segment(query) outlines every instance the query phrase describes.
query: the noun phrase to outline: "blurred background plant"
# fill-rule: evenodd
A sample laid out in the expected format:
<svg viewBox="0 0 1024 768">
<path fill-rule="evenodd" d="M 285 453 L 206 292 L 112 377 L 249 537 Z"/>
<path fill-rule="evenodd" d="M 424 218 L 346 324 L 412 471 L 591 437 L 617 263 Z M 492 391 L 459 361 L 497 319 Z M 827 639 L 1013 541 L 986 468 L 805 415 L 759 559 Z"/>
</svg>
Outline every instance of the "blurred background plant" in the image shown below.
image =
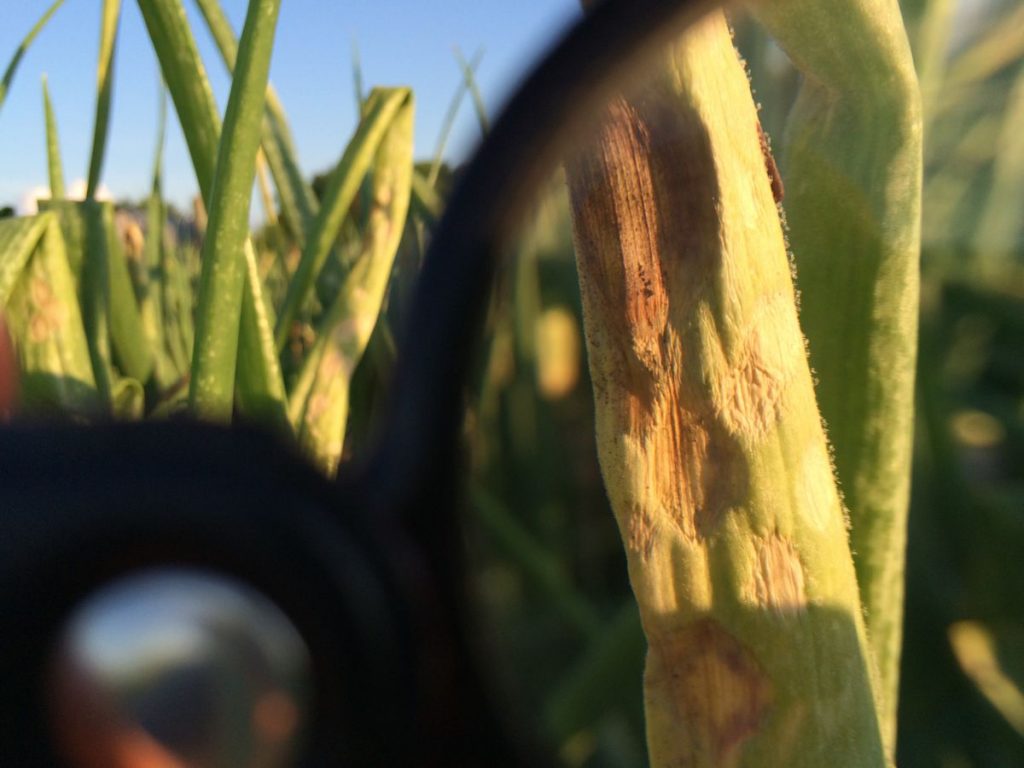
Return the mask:
<svg viewBox="0 0 1024 768">
<path fill-rule="evenodd" d="M 1012 1 L 903 0 L 925 108 L 925 185 L 918 401 L 898 743 L 899 765 L 952 767 L 1024 765 L 1024 238 L 1024 6 Z M 645 764 L 641 684 L 644 640 L 625 574 L 625 560 L 597 468 L 591 396 L 580 328 L 580 306 L 564 180 L 557 171 L 499 272 L 467 409 L 467 544 L 474 570 L 472 585 L 509 707 L 541 726 L 568 766 L 635 766 Z M 455 114 L 470 101 L 483 134 L 489 119 L 474 74 L 481 59 L 458 59 L 462 74 L 433 156 L 412 157 L 412 96 L 400 88 L 365 93 L 357 60 L 353 75 L 362 118 L 336 167 L 311 180 L 302 177 L 281 102 L 268 90 L 255 171 L 265 224 L 251 233 L 232 410 L 239 416 L 264 420 L 299 443 L 326 471 L 367 451 L 395 356 L 410 292 L 446 193 L 458 171 L 444 150 Z M 85 203 L 64 200 L 56 105 L 44 94 L 51 201 L 44 214 L 0 220 L 0 299 L 20 356 L 20 416 L 163 418 L 187 409 L 205 216 L 202 198 L 187 215 L 172 209 L 162 195 L 161 127 L 148 198 L 140 203 L 103 203 L 99 185 L 105 141 L 104 64 L 115 52 L 117 3 L 106 2 L 108 46 L 101 46 L 93 157 Z M 139 0 L 204 196 L 211 190 L 220 123 L 180 0 Z M 736 41 L 749 67 L 765 130 L 781 146 L 781 133 L 798 84 L 793 66 L 755 23 L 736 17 Z M 229 70 L 238 55 L 235 37 L 216 0 L 195 0 Z M 17 54 L 0 84 L 0 107 L 21 61 Z"/>
</svg>

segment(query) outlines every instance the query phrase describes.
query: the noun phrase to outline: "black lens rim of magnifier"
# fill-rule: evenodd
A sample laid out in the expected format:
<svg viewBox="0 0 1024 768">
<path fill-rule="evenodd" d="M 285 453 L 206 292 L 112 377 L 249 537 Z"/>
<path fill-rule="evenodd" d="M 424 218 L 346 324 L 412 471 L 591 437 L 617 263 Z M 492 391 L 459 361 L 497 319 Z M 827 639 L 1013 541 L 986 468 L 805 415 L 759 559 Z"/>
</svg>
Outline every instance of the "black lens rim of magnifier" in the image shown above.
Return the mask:
<svg viewBox="0 0 1024 768">
<path fill-rule="evenodd" d="M 653 60 L 685 30 L 728 0 L 606 0 L 595 3 L 534 68 L 497 118 L 492 129 L 461 174 L 430 242 L 399 348 L 399 357 L 377 450 L 363 466 L 346 468 L 346 475 L 375 500 L 374 506 L 397 513 L 404 527 L 422 547 L 446 597 L 450 622 L 456 625 L 466 664 L 471 685 L 486 697 L 492 682 L 483 667 L 470 612 L 465 611 L 465 575 L 447 552 L 462 542 L 458 509 L 461 461 L 458 441 L 462 433 L 465 389 L 474 350 L 483 330 L 483 319 L 497 263 L 571 140 L 579 136 L 633 73 Z M 524 756 L 513 744 L 508 755 L 492 755 L 495 765 L 537 764 L 541 758 Z M 494 718 L 507 734 L 510 724 L 503 711 L 497 711 Z M 496 733 L 485 724 L 479 732 Z"/>
<path fill-rule="evenodd" d="M 47 682 L 52 655 L 75 608 L 108 584 L 157 566 L 202 568 L 243 583 L 266 597 L 288 616 L 310 650 L 313 690 L 303 765 L 373 765 L 382 748 L 397 765 L 404 745 L 387 735 L 414 724 L 415 646 L 407 611 L 417 609 L 404 585 L 396 584 L 391 539 L 384 541 L 365 525 L 356 494 L 343 495 L 298 456 L 287 456 L 269 437 L 251 431 L 185 423 L 157 425 L 129 424 L 100 427 L 10 427 L 0 433 L 0 466 L 22 480 L 7 494 L 0 545 L 0 584 L 12 587 L 0 615 L 0 680 L 18 696 L 0 696 L 0 751 L 5 761 L 28 767 L 62 765 L 51 737 Z"/>
<path fill-rule="evenodd" d="M 688 28 L 727 0 L 604 0 L 593 7 L 533 69 L 507 104 L 457 182 L 425 256 L 404 335 L 380 447 L 369 464 L 373 485 L 395 506 L 417 508 L 416 495 L 423 487 L 449 475 L 457 464 L 457 442 L 462 422 L 463 393 L 473 349 L 482 330 L 482 320 L 498 258 L 523 220 L 543 182 L 556 167 L 571 139 L 579 133 L 630 75 Z"/>
</svg>

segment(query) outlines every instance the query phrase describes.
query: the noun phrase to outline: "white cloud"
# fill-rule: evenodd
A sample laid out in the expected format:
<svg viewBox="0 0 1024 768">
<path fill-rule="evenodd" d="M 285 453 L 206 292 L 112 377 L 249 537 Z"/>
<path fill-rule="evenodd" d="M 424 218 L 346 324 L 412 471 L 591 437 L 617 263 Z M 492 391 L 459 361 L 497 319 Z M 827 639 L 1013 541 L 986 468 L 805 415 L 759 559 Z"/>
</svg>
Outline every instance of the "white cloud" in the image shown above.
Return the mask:
<svg viewBox="0 0 1024 768">
<path fill-rule="evenodd" d="M 38 211 L 38 200 L 50 200 L 51 194 L 48 186 L 35 186 L 24 193 L 19 200 L 17 214 L 24 216 L 35 215 Z M 67 199 L 74 200 L 84 200 L 87 187 L 87 183 L 85 179 L 78 179 L 71 184 L 67 191 Z M 110 190 L 106 185 L 101 183 L 97 189 L 96 200 L 113 201 Z"/>
</svg>

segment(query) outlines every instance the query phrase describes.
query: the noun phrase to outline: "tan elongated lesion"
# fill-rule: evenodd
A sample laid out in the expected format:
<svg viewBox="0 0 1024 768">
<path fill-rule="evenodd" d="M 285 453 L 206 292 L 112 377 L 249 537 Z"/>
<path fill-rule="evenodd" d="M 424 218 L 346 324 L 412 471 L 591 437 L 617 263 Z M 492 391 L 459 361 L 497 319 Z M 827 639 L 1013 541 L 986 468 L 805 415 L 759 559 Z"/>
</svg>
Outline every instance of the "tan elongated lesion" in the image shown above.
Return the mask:
<svg viewBox="0 0 1024 768">
<path fill-rule="evenodd" d="M 753 542 L 755 562 L 753 573 L 746 599 L 781 616 L 798 615 L 806 609 L 807 601 L 805 590 L 803 565 L 793 543 L 775 531 L 767 537 L 755 537 Z"/>
<path fill-rule="evenodd" d="M 792 292 L 780 291 L 764 297 L 752 313 L 731 356 L 715 340 L 714 330 L 708 329 L 705 334 L 709 341 L 708 354 L 712 359 L 708 367 L 712 402 L 716 415 L 737 438 L 749 441 L 758 440 L 778 422 L 786 391 L 804 360 L 802 337 L 793 308 Z"/>
</svg>

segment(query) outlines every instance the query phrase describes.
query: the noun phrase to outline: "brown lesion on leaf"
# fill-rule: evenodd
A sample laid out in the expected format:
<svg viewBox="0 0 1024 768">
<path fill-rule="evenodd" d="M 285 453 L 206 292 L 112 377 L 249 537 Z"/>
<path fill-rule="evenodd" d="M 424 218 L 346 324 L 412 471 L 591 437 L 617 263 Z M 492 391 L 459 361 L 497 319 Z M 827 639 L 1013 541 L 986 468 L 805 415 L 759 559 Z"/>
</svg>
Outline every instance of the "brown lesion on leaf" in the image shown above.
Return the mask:
<svg viewBox="0 0 1024 768">
<path fill-rule="evenodd" d="M 581 288 L 589 317 L 602 325 L 607 345 L 596 340 L 605 363 L 602 367 L 613 385 L 632 394 L 635 407 L 648 408 L 654 395 L 651 372 L 661 367 L 660 339 L 668 320 L 668 300 L 659 259 L 658 234 L 660 223 L 654 205 L 654 183 L 651 165 L 645 161 L 651 140 L 649 128 L 630 101 L 621 97 L 612 103 L 593 148 L 572 158 L 568 175 L 574 210 L 576 251 L 579 262 Z"/>
<path fill-rule="evenodd" d="M 667 82 L 655 81 L 634 95 L 613 100 L 592 143 L 568 160 L 567 167 L 581 285 L 590 326 L 600 326 L 599 338 L 591 338 L 605 359 L 603 367 L 614 383 L 643 397 L 648 404 L 654 388 L 667 376 L 678 375 L 680 359 L 669 359 L 668 338 L 672 323 L 688 316 L 721 266 L 719 196 L 716 167 L 706 129 L 691 105 L 682 101 Z"/>
<path fill-rule="evenodd" d="M 637 505 L 631 510 L 627 524 L 628 530 L 626 544 L 630 552 L 634 553 L 640 557 L 645 563 L 651 555 L 656 540 L 658 523 L 647 510 Z"/>
<path fill-rule="evenodd" d="M 633 494 L 626 505 L 626 526 L 629 548 L 646 560 L 660 537 L 676 531 L 687 541 L 698 542 L 712 535 L 727 510 L 741 505 L 748 492 L 749 472 L 747 460 L 740 443 L 707 406 L 700 412 L 688 408 L 680 394 L 681 380 L 664 381 L 657 389 L 652 403 L 642 406 L 636 398 L 626 398 L 626 406 L 619 415 L 622 438 L 632 457 L 630 486 Z"/>
<path fill-rule="evenodd" d="M 679 738 L 672 755 L 651 755 L 652 762 L 676 765 L 663 759 L 677 760 L 679 765 L 724 768 L 739 766 L 745 743 L 758 733 L 765 721 L 773 699 L 772 685 L 753 653 L 715 620 L 705 617 L 672 632 L 657 632 L 651 636 L 645 680 L 649 705 L 674 714 L 678 720 Z"/>
<path fill-rule="evenodd" d="M 675 387 L 670 387 L 668 395 L 658 405 L 653 428 L 635 423 L 634 429 L 645 435 L 646 460 L 642 467 L 646 487 L 652 491 L 652 497 L 661 500 L 666 517 L 690 540 L 703 539 L 712 533 L 725 510 L 742 502 L 747 490 L 748 478 L 747 466 L 739 445 L 709 414 L 698 414 L 685 408 L 679 403 Z"/>
<path fill-rule="evenodd" d="M 740 500 L 746 489 L 747 471 L 739 444 L 717 418 L 711 396 L 687 381 L 686 369 L 701 365 L 687 345 L 695 337 L 690 325 L 696 306 L 707 301 L 708 285 L 722 269 L 717 171 L 708 135 L 699 115 L 666 82 L 654 81 L 638 93 L 612 101 L 594 141 L 567 163 L 577 257 L 587 325 L 592 377 L 599 410 L 613 412 L 617 430 L 642 459 L 634 465 L 642 475 L 634 484 L 643 498 L 629 508 L 646 510 L 640 518 L 629 512 L 625 529 L 641 546 L 635 551 L 648 552 L 662 527 L 654 523 L 667 520 L 689 540 L 708 534 L 724 510 Z"/>
<path fill-rule="evenodd" d="M 785 191 L 782 177 L 772 152 L 770 141 L 759 120 L 757 123 L 757 130 L 761 149 L 765 162 L 765 166 L 771 187 L 773 198 L 777 204 L 781 203 L 784 199 Z"/>
<path fill-rule="evenodd" d="M 780 417 L 789 385 L 804 355 L 795 309 L 788 295 L 780 293 L 763 302 L 754 313 L 730 356 L 717 344 L 713 346 L 715 361 L 711 383 L 712 397 L 715 412 L 732 434 L 745 439 L 758 439 L 774 426 Z"/>
<path fill-rule="evenodd" d="M 28 337 L 33 343 L 40 344 L 45 342 L 58 331 L 62 322 L 63 307 L 62 303 L 55 294 L 48 280 L 38 274 L 31 276 L 29 284 L 30 314 L 28 325 Z"/>
<path fill-rule="evenodd" d="M 769 609 L 776 615 L 784 618 L 801 614 L 806 610 L 807 600 L 805 591 L 804 572 L 798 553 L 791 542 L 776 532 L 766 537 L 757 537 L 754 541 L 754 562 L 750 595 L 758 606 Z"/>
</svg>

